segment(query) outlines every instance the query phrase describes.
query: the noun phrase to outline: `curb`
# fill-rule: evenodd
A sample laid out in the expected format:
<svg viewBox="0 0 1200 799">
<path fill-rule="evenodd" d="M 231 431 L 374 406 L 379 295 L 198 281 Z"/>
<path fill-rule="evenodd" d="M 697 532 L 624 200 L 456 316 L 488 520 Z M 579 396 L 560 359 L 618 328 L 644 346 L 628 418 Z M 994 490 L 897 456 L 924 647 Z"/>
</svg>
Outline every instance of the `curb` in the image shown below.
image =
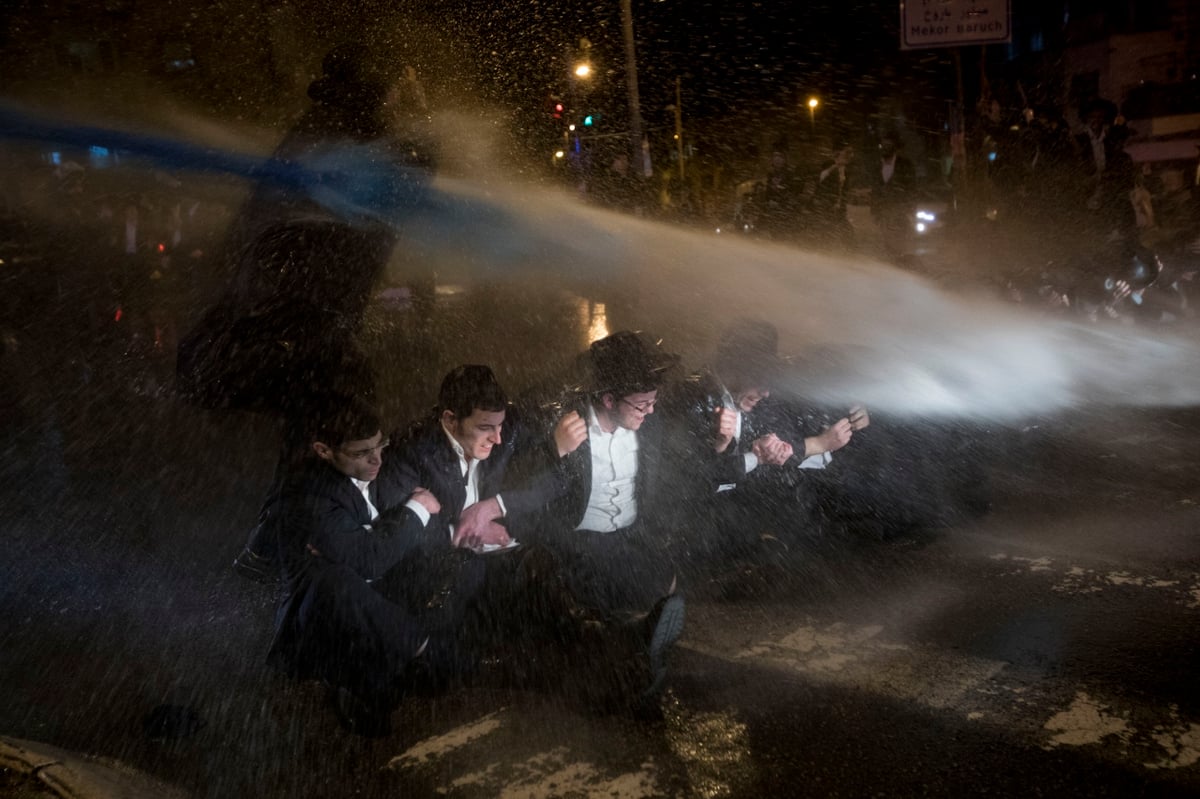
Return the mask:
<svg viewBox="0 0 1200 799">
<path fill-rule="evenodd" d="M 41 743 L 0 736 L 0 768 L 9 769 L 21 774 L 36 776 L 47 790 L 65 799 L 187 799 L 188 795 L 179 789 L 160 782 L 144 774 L 117 762 L 104 762 Z"/>
</svg>

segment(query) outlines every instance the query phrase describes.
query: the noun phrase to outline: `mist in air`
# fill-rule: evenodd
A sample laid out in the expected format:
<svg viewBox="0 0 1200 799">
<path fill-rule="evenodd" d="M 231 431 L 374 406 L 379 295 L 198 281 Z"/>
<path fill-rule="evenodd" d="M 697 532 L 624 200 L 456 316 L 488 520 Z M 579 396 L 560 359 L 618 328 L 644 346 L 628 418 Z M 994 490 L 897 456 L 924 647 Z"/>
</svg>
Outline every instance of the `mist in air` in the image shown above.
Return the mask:
<svg viewBox="0 0 1200 799">
<path fill-rule="evenodd" d="M 561 286 L 590 299 L 609 299 L 624 308 L 622 323 L 653 333 L 695 365 L 704 361 L 726 322 L 738 316 L 757 316 L 778 326 L 782 352 L 796 363 L 787 386 L 815 399 L 862 402 L 895 414 L 1009 419 L 1060 410 L 1080 404 L 1167 406 L 1200 403 L 1200 346 L 1174 330 L 1083 324 L 1040 316 L 986 295 L 951 292 L 922 277 L 866 257 L 821 254 L 705 229 L 686 229 L 591 207 L 568 191 L 522 182 L 498 172 L 486 145 L 455 142 L 443 148 L 460 159 L 448 172 L 473 178 L 426 175 L 387 163 L 368 147 L 353 145 L 323 147 L 297 168 L 268 167 L 263 156 L 157 136 L 56 123 L 8 108 L 0 116 L 0 134 L 27 144 L 115 143 L 151 168 L 270 181 L 305 192 L 329 214 L 351 221 L 370 218 L 396 226 L 408 256 L 397 263 L 420 266 L 446 280 Z M 391 282 L 404 284 L 407 274 L 391 274 Z"/>
<path fill-rule="evenodd" d="M 985 295 L 949 292 L 927 279 L 869 258 L 825 255 L 711 231 L 688 230 L 589 207 L 569 195 L 532 187 L 478 185 L 462 180 L 438 179 L 420 211 L 395 218 L 406 242 L 439 263 L 445 273 L 488 279 L 558 281 L 586 295 L 607 292 L 630 303 L 632 322 L 698 363 L 711 351 L 724 324 L 737 315 L 756 316 L 774 323 L 780 331 L 781 351 L 793 359 L 792 387 L 806 396 L 837 402 L 855 400 L 892 413 L 1006 419 L 1056 411 L 1084 403 L 1146 406 L 1195 404 L 1200 398 L 1200 347 L 1179 332 L 1077 323 L 1044 317 Z"/>
</svg>

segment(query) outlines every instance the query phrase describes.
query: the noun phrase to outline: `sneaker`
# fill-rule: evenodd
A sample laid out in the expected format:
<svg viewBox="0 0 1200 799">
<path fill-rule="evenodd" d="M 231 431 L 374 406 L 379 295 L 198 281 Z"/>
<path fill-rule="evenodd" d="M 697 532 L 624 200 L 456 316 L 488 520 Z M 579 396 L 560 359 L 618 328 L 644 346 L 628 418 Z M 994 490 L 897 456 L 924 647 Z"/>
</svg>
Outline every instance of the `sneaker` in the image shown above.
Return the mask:
<svg viewBox="0 0 1200 799">
<path fill-rule="evenodd" d="M 685 619 L 685 604 L 682 596 L 675 594 L 662 598 L 647 618 L 647 624 L 650 630 L 647 651 L 650 669 L 650 683 L 642 693 L 643 698 L 653 697 L 660 693 L 665 684 L 667 674 L 666 659 L 670 648 L 681 636 Z"/>
</svg>

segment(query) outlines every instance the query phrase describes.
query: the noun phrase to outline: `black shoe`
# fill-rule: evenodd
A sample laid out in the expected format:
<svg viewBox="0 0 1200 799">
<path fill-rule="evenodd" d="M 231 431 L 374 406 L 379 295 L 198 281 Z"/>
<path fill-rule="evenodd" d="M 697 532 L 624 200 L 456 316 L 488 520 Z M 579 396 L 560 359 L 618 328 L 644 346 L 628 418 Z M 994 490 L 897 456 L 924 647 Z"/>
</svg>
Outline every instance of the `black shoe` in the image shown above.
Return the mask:
<svg viewBox="0 0 1200 799">
<path fill-rule="evenodd" d="M 329 701 L 342 727 L 352 733 L 368 738 L 382 738 L 391 734 L 391 709 L 378 706 L 359 697 L 346 688 L 330 685 L 329 690 Z"/>
<path fill-rule="evenodd" d="M 674 594 L 660 600 L 646 620 L 649 631 L 648 643 L 646 653 L 649 661 L 650 679 L 649 685 L 642 691 L 641 698 L 650 698 L 658 695 L 665 685 L 667 674 L 666 658 L 671 646 L 678 640 L 682 633 L 685 619 L 685 604 L 682 596 Z"/>
</svg>

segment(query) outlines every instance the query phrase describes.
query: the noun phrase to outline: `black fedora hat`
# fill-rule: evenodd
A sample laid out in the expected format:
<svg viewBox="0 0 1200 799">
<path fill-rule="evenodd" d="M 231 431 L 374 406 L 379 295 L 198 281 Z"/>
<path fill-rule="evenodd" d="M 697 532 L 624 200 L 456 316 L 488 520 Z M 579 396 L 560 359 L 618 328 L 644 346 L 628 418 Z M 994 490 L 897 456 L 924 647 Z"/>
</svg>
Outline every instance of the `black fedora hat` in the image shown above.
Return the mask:
<svg viewBox="0 0 1200 799">
<path fill-rule="evenodd" d="M 592 389 L 593 393 L 611 392 L 621 396 L 655 390 L 662 384 L 666 372 L 678 362 L 678 356 L 662 350 L 657 342 L 651 342 L 637 331 L 620 331 L 593 343 L 589 349 Z"/>
<path fill-rule="evenodd" d="M 788 364 L 787 360 L 778 355 L 778 333 L 775 327 L 767 322 L 749 318 L 736 320 L 723 332 L 717 347 L 715 366 L 720 377 L 728 384 L 735 384 L 738 389 L 752 386 L 770 388 L 778 381 Z"/>
</svg>

